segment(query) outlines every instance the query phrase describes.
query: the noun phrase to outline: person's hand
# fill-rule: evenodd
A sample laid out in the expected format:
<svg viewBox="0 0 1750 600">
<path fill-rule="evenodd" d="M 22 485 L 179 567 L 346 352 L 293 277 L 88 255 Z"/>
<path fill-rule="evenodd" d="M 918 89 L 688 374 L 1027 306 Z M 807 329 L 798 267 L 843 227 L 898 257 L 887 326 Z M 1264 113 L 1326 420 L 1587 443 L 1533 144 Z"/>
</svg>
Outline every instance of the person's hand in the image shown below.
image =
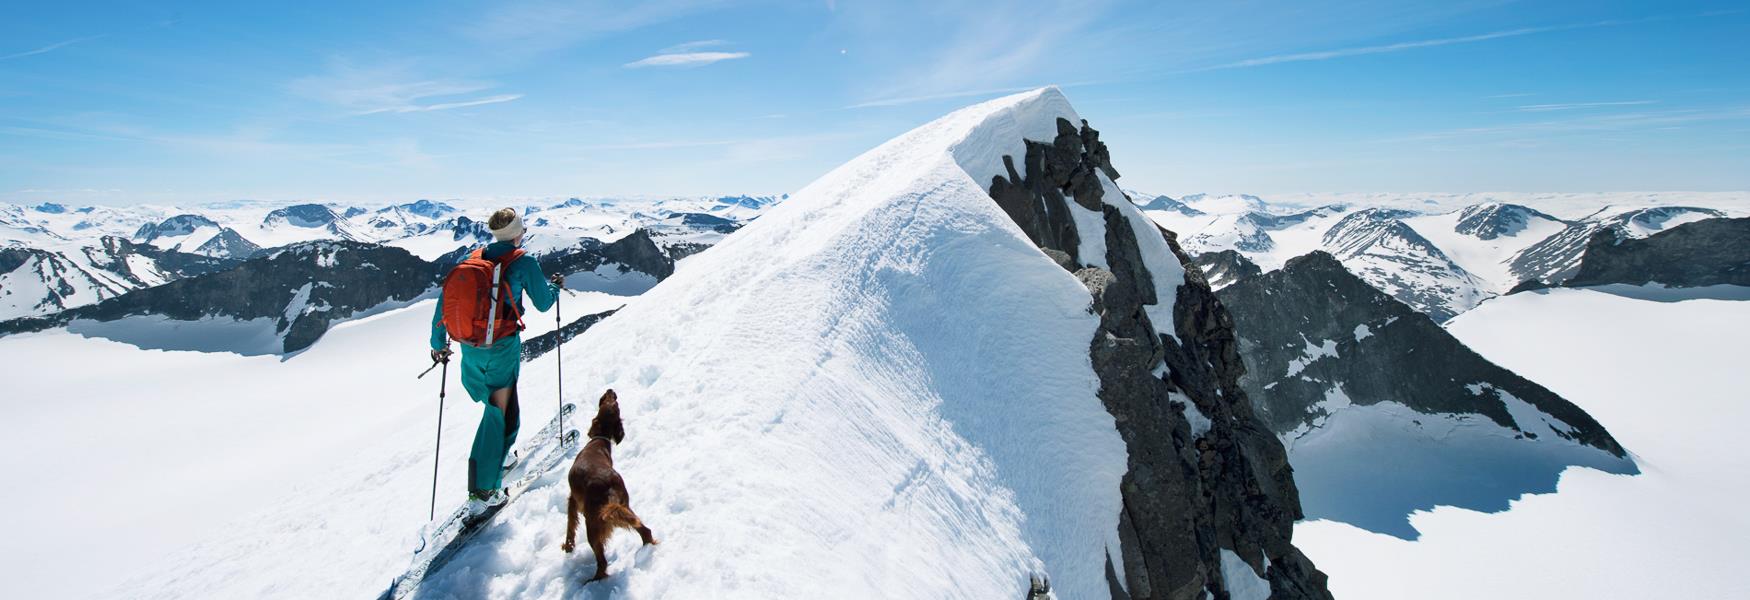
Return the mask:
<svg viewBox="0 0 1750 600">
<path fill-rule="evenodd" d="M 447 363 L 451 354 L 451 350 L 447 347 L 440 349 L 434 349 L 430 351 L 431 360 L 435 363 Z"/>
<path fill-rule="evenodd" d="M 549 277 L 549 281 L 554 285 L 561 288 L 565 288 L 564 280 L 565 278 L 563 274 L 555 273 Z"/>
</svg>

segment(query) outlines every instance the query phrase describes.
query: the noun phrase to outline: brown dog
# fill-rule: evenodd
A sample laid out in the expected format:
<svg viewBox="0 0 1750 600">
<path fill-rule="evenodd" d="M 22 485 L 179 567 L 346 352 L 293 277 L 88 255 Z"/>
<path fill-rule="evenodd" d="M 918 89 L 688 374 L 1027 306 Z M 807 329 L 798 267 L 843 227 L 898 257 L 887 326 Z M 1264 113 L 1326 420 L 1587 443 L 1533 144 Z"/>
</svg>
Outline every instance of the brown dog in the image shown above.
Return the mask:
<svg viewBox="0 0 1750 600">
<path fill-rule="evenodd" d="M 628 506 L 629 496 L 624 482 L 613 466 L 612 446 L 623 441 L 625 434 L 620 416 L 616 393 L 610 389 L 599 399 L 598 412 L 589 429 L 590 440 L 577 455 L 568 475 L 570 491 L 566 534 L 562 549 L 568 553 L 574 550 L 576 531 L 581 511 L 589 545 L 595 555 L 597 569 L 590 581 L 606 578 L 608 562 L 605 557 L 605 543 L 616 528 L 636 529 L 645 545 L 658 544 L 651 532 Z"/>
</svg>

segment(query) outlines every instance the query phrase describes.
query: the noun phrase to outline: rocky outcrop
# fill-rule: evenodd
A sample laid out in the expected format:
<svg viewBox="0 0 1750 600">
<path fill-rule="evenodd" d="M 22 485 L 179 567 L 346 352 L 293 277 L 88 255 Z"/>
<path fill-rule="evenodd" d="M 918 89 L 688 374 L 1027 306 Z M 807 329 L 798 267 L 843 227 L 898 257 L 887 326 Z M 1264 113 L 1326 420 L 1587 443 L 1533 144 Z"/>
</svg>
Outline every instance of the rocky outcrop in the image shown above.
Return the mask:
<svg viewBox="0 0 1750 600">
<path fill-rule="evenodd" d="M 1219 553 L 1229 549 L 1269 580 L 1274 598 L 1329 598 L 1324 577 L 1291 542 L 1293 522 L 1301 516 L 1298 494 L 1283 446 L 1256 417 L 1238 378 L 1244 371 L 1227 313 L 1199 273 L 1189 268 L 1173 299 L 1158 298 L 1153 277 L 1178 277 L 1177 273 L 1150 273 L 1135 231 L 1163 236 L 1179 265 L 1189 263 L 1173 235 L 1148 223 L 1134 229 L 1126 212 L 1111 204 L 1126 198 L 1103 199 L 1118 175 L 1096 130 L 1058 119 L 1056 137 L 1049 142 L 1026 140 L 1024 157 L 1005 156 L 1006 174 L 993 177 L 988 194 L 1042 251 L 1088 286 L 1100 324 L 1089 347 L 1093 368 L 1101 381 L 1098 396 L 1115 420 L 1129 454 L 1129 468 L 1121 483 L 1120 565 L 1108 570 L 1115 599 L 1228 597 Z M 1103 230 L 1081 232 L 1070 210 L 1095 211 Z M 1080 257 L 1082 235 L 1103 236 L 1104 257 Z M 1154 324 L 1147 309 L 1171 301 L 1173 323 Z"/>
<path fill-rule="evenodd" d="M 1200 254 L 1195 257 L 1192 264 L 1198 268 L 1212 289 L 1218 290 L 1248 278 L 1262 274 L 1261 268 L 1236 250 L 1229 249 L 1224 251 Z"/>
<path fill-rule="evenodd" d="M 1343 521 L 1373 531 L 1413 539 L 1417 534 L 1406 519 L 1411 512 L 1445 505 L 1480 510 L 1500 510 L 1520 494 L 1552 492 L 1561 472 L 1574 464 L 1617 473 L 1636 472 L 1624 449 L 1591 415 L 1547 389 L 1494 364 L 1469 349 L 1432 320 L 1361 280 L 1329 253 L 1315 252 L 1288 260 L 1284 268 L 1238 282 L 1217 293 L 1233 319 L 1239 350 L 1248 367 L 1238 383 L 1257 408 L 1258 418 L 1289 447 L 1308 517 Z"/>
<path fill-rule="evenodd" d="M 1715 218 L 1688 223 L 1639 239 L 1622 239 L 1608 231 L 1598 231 L 1590 238 L 1576 274 L 1564 285 L 1581 286 L 1617 283 L 1635 285 L 1657 283 L 1674 287 L 1695 287 L 1724 284 L 1750 287 L 1750 218 Z"/>
</svg>

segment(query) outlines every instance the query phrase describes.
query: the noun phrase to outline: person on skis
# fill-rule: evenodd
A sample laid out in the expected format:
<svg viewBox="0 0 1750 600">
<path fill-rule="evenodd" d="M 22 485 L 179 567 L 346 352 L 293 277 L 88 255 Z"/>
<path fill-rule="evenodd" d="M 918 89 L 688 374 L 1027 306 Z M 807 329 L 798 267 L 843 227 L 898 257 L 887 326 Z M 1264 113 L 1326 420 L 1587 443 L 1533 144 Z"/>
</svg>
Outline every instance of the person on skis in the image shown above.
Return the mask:
<svg viewBox="0 0 1750 600">
<path fill-rule="evenodd" d="M 469 506 L 475 513 L 506 501 L 502 478 L 504 466 L 510 463 L 509 451 L 515 441 L 520 423 L 517 388 L 522 353 L 521 334 L 522 299 L 525 294 L 537 310 L 546 312 L 555 304 L 562 281 L 561 276 L 546 279 L 537 260 L 520 249 L 525 229 L 521 217 L 511 207 L 496 211 L 486 223 L 495 241 L 472 254 L 465 262 L 485 260 L 478 264 L 503 278 L 488 289 L 484 278 L 478 279 L 480 287 L 475 293 L 452 296 L 454 273 L 445 280 L 443 296 L 465 299 L 493 297 L 492 316 L 503 335 L 469 339 L 457 334 L 461 345 L 460 382 L 470 397 L 483 405 L 483 414 L 476 431 L 468 462 Z M 432 361 L 448 362 L 451 333 L 446 327 L 445 301 L 441 296 L 432 321 L 430 344 Z M 487 289 L 497 290 L 497 295 L 487 293 Z"/>
</svg>

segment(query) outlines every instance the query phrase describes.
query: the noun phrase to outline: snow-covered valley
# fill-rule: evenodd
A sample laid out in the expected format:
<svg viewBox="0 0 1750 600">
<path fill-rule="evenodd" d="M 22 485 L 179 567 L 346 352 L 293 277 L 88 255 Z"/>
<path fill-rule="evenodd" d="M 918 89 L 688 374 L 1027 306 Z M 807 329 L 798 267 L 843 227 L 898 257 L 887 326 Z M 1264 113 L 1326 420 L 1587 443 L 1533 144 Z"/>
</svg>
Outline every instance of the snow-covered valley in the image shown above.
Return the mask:
<svg viewBox="0 0 1750 600">
<path fill-rule="evenodd" d="M 1443 507 L 1411 516 L 1422 537 L 1411 542 L 1329 521 L 1309 521 L 1297 525 L 1296 539 L 1329 575 L 1333 592 L 1342 598 L 1736 598 L 1750 592 L 1739 572 L 1750 555 L 1750 521 L 1736 508 L 1750 489 L 1750 456 L 1741 445 L 1740 425 L 1750 418 L 1742 340 L 1750 336 L 1750 301 L 1686 298 L 1684 293 L 1620 293 L 1616 290 L 1556 289 L 1494 299 L 1446 325 L 1465 344 L 1492 360 L 1553 389 L 1594 415 L 1632 452 L 1642 472 L 1635 476 L 1610 474 L 1587 468 L 1569 468 L 1554 493 L 1525 496 L 1504 512 L 1488 513 Z"/>
</svg>

